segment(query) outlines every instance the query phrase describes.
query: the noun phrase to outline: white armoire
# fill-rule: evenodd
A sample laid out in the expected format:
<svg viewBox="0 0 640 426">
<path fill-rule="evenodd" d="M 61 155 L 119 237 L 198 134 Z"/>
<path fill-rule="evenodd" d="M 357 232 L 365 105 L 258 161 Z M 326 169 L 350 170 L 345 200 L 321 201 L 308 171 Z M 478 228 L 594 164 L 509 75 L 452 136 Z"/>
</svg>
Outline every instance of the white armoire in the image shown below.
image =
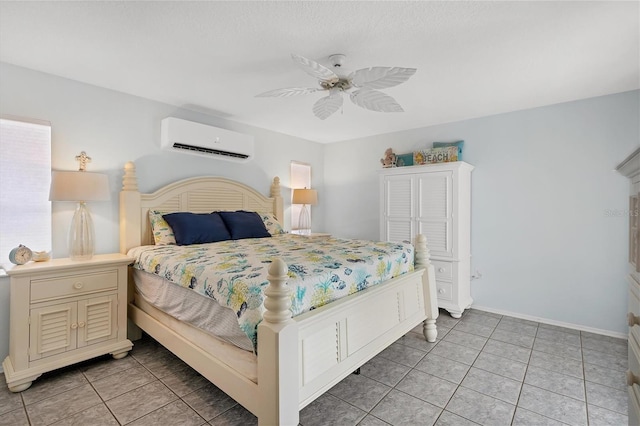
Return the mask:
<svg viewBox="0 0 640 426">
<path fill-rule="evenodd" d="M 617 167 L 618 171 L 630 179 L 629 209 L 625 211 L 615 212 L 616 215 L 628 216 L 629 220 L 628 231 L 629 231 L 628 250 L 629 273 L 627 277 L 628 281 L 629 297 L 627 318 L 629 327 L 628 338 L 628 369 L 627 374 L 628 396 L 628 425 L 640 425 L 640 148 L 634 152 Z"/>
<path fill-rule="evenodd" d="M 380 239 L 387 241 L 414 241 L 417 234 L 425 234 L 435 270 L 438 300 L 438 306 L 445 309 L 456 319 L 472 304 L 470 288 L 470 197 L 472 165 L 461 161 L 447 163 L 382 169 L 380 176 Z"/>
</svg>

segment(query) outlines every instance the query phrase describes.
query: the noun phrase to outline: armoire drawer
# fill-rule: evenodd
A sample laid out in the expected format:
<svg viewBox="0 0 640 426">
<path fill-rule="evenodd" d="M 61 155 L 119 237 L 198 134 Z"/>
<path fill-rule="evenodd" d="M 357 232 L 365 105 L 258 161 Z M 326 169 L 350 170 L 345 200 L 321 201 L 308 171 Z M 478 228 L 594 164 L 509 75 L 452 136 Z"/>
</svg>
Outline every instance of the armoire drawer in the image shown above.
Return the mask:
<svg viewBox="0 0 640 426">
<path fill-rule="evenodd" d="M 453 276 L 452 269 L 452 263 L 443 261 L 432 260 L 431 262 L 434 266 L 436 279 L 452 280 Z"/>
<path fill-rule="evenodd" d="M 451 301 L 452 299 L 452 288 L 453 284 L 448 282 L 442 282 L 438 281 L 436 282 L 437 294 L 437 298 L 440 300 L 446 300 Z"/>
</svg>

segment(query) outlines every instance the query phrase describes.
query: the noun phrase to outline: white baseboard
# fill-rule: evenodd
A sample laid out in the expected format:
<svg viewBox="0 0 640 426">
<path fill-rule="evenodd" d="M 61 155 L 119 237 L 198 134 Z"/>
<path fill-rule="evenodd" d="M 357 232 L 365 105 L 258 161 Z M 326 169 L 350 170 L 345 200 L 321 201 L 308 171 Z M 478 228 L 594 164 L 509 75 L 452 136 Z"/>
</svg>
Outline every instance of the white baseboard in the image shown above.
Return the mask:
<svg viewBox="0 0 640 426">
<path fill-rule="evenodd" d="M 483 306 L 479 306 L 474 304 L 471 308 L 476 310 L 523 319 L 545 324 L 557 326 L 608 336 L 627 340 L 628 336 L 627 334 L 590 327 L 543 318 L 507 311 L 500 310 Z"/>
</svg>

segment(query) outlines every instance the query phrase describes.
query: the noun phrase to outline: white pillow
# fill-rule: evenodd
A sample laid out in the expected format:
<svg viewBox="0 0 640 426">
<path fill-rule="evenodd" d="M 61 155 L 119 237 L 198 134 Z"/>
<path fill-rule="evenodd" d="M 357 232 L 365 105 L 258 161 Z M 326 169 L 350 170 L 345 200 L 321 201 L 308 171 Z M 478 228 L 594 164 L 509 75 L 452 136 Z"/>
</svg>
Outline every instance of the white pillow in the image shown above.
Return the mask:
<svg viewBox="0 0 640 426">
<path fill-rule="evenodd" d="M 272 213 L 258 213 L 262 219 L 264 223 L 267 230 L 271 235 L 284 234 L 285 232 L 280 223 Z"/>
<path fill-rule="evenodd" d="M 163 214 L 167 214 L 167 212 L 162 212 L 154 210 L 149 210 L 149 216 L 150 222 L 154 239 L 156 245 L 176 245 L 176 240 L 173 231 L 169 225 L 163 217 Z"/>
</svg>

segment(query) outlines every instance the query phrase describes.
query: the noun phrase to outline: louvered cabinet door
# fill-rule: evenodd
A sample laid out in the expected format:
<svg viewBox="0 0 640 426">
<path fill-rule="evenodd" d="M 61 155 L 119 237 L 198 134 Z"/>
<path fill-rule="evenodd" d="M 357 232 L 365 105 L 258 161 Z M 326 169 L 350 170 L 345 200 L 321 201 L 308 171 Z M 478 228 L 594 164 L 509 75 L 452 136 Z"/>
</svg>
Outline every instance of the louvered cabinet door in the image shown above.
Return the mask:
<svg viewBox="0 0 640 426">
<path fill-rule="evenodd" d="M 452 172 L 448 171 L 424 174 L 416 177 L 417 183 L 418 232 L 426 236 L 429 249 L 432 256 L 449 258 L 454 256 L 454 246 L 452 242 L 453 207 L 452 200 Z"/>
<path fill-rule="evenodd" d="M 115 339 L 117 335 L 117 294 L 78 301 L 78 347 L 82 347 L 106 341 L 111 339 Z"/>
<path fill-rule="evenodd" d="M 415 181 L 412 176 L 401 175 L 399 176 L 388 176 L 383 181 L 382 199 L 383 205 L 382 210 L 383 212 L 381 236 L 381 240 L 390 241 L 413 241 L 416 234 L 415 223 L 414 191 Z"/>
<path fill-rule="evenodd" d="M 76 348 L 77 340 L 76 325 L 77 311 L 77 303 L 72 302 L 32 309 L 30 319 L 31 324 L 29 358 L 31 362 L 45 357 L 56 355 Z"/>
</svg>

